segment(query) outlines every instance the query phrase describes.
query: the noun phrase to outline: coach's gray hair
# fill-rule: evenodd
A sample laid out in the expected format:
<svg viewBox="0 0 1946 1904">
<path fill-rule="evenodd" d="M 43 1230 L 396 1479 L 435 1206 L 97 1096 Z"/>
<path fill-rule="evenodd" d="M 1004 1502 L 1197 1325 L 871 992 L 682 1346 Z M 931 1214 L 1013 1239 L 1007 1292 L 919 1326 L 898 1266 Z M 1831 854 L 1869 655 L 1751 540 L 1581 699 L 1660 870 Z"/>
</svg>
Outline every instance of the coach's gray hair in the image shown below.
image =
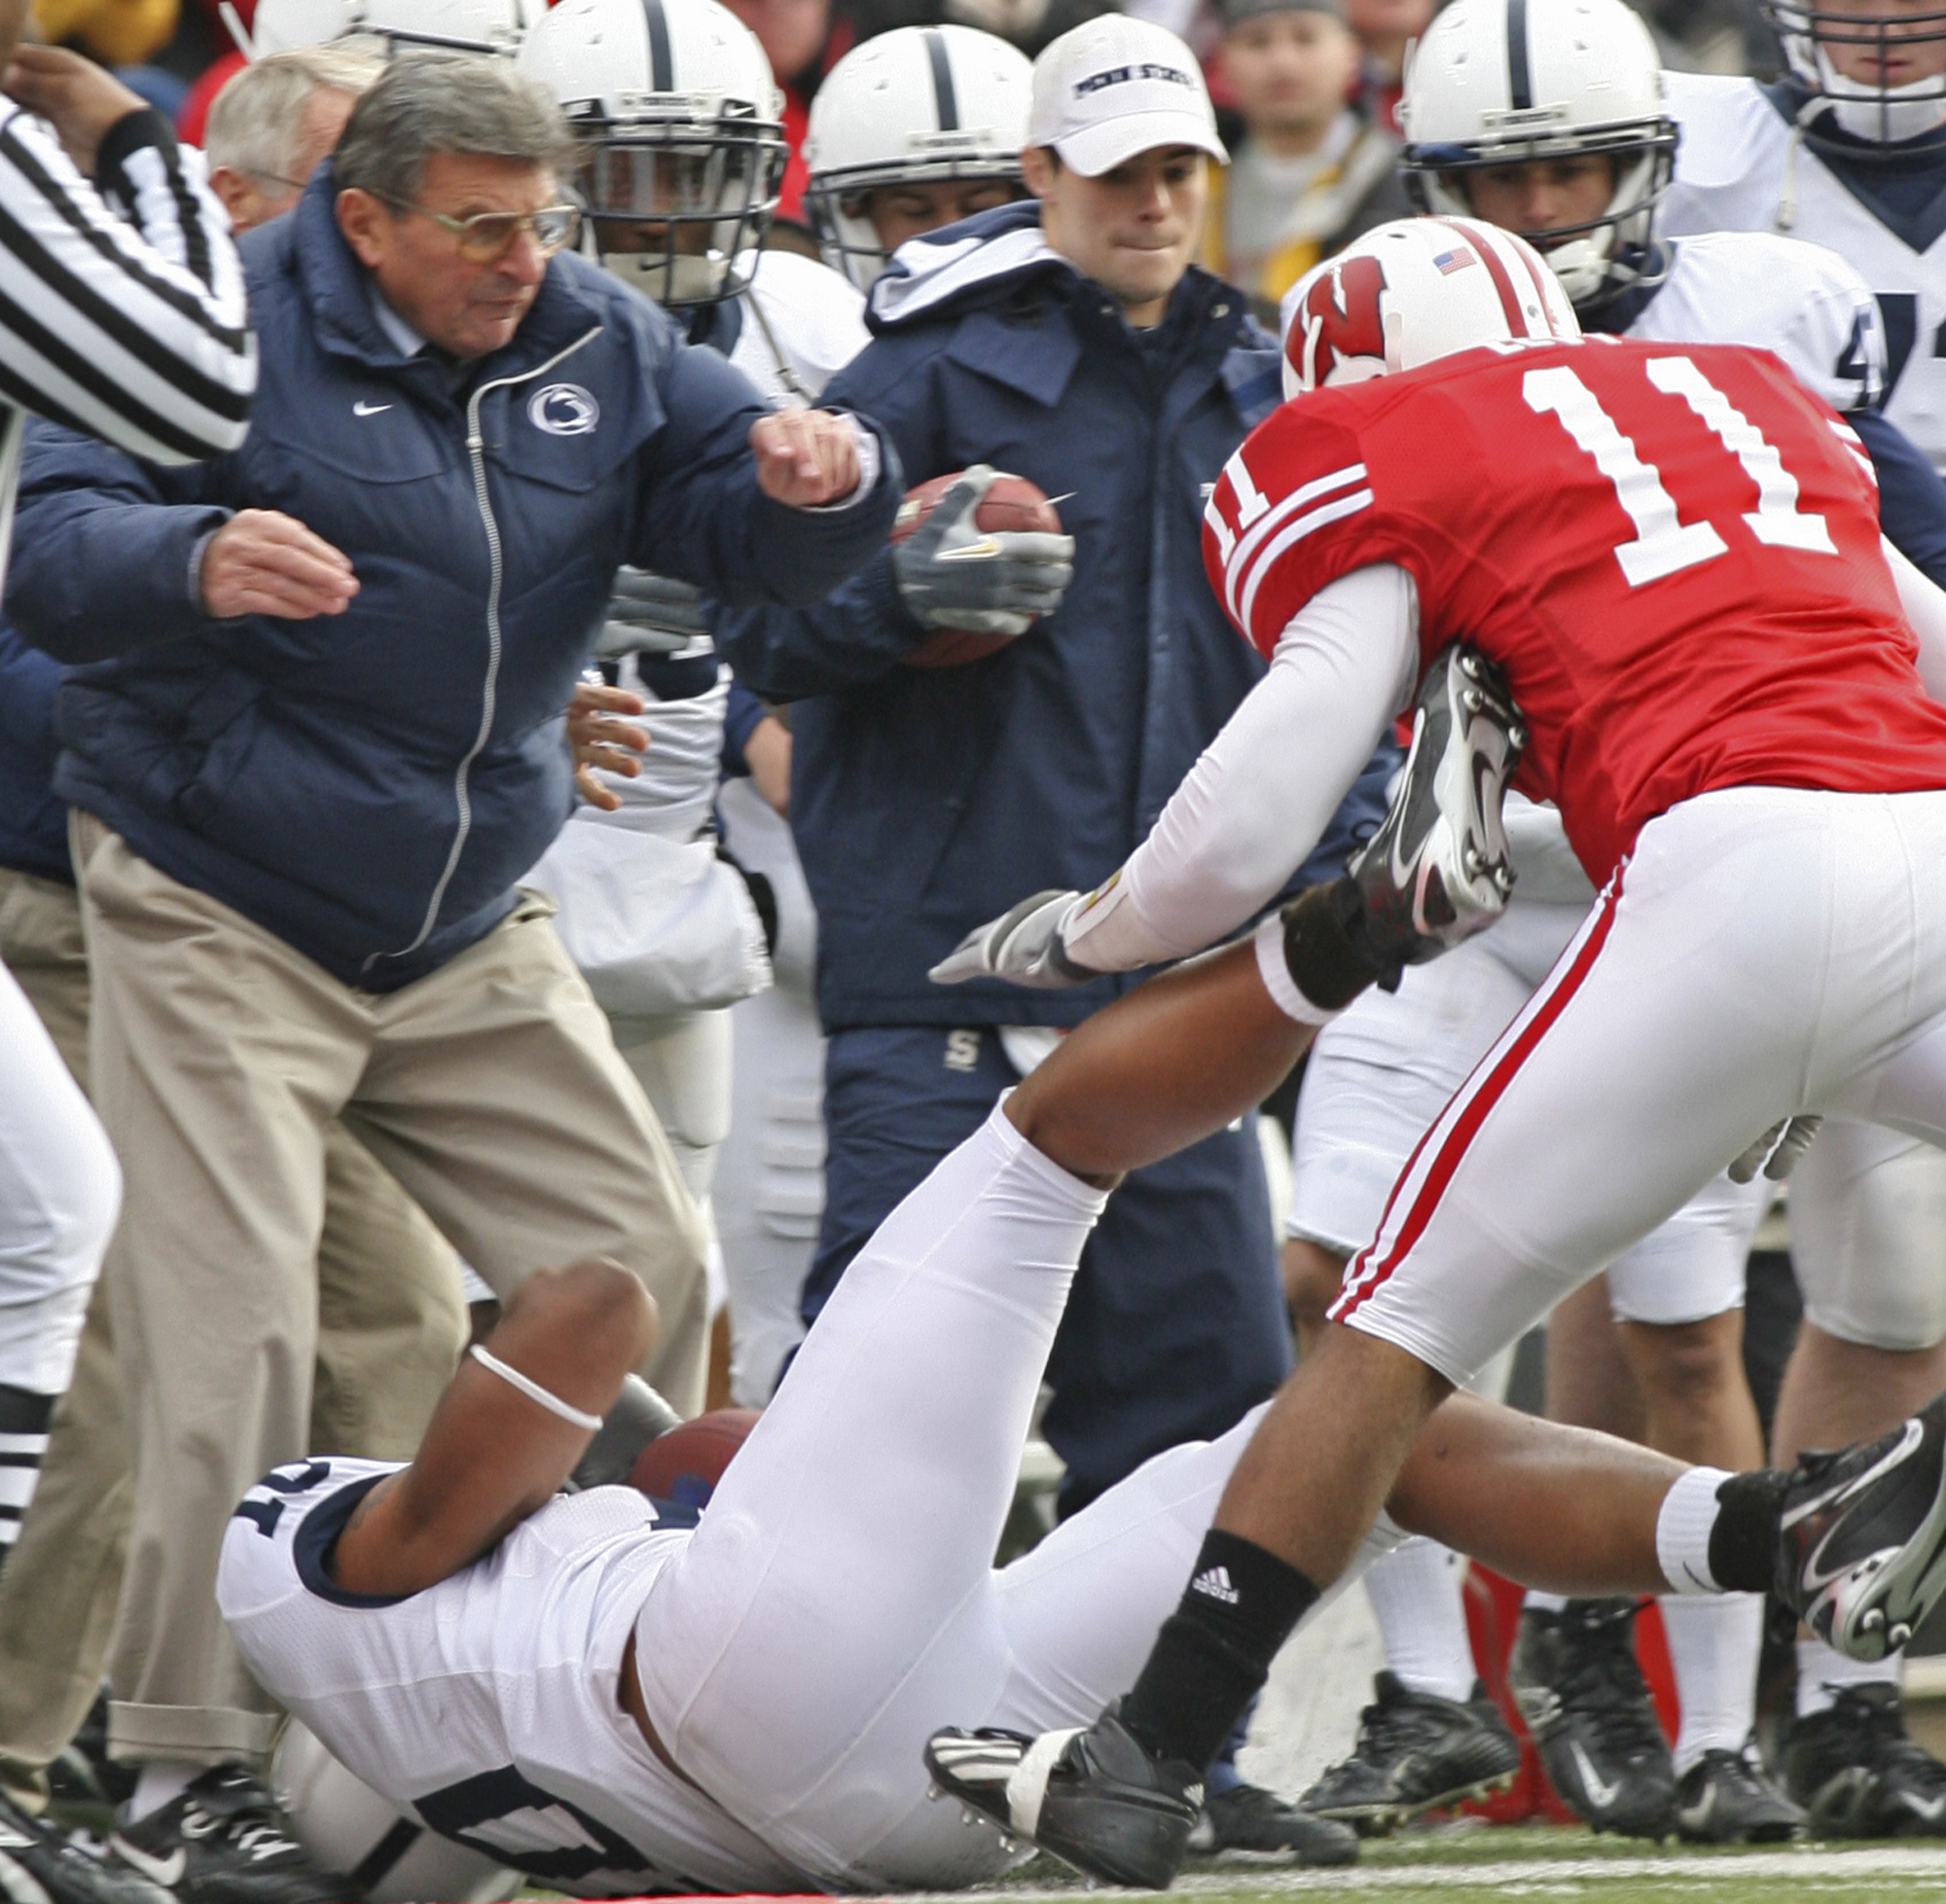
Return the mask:
<svg viewBox="0 0 1946 1904">
<path fill-rule="evenodd" d="M 428 160 L 439 153 L 486 156 L 546 164 L 561 179 L 572 174 L 576 148 L 559 105 L 549 89 L 521 75 L 507 58 L 403 52 L 361 98 L 349 119 L 334 155 L 336 184 L 342 189 L 358 188 L 392 202 L 414 199 Z"/>
<path fill-rule="evenodd" d="M 208 112 L 204 144 L 208 163 L 273 179 L 293 177 L 304 133 L 305 112 L 315 93 L 328 90 L 359 97 L 385 70 L 382 41 L 364 36 L 269 54 L 244 66 L 222 87 Z"/>
</svg>

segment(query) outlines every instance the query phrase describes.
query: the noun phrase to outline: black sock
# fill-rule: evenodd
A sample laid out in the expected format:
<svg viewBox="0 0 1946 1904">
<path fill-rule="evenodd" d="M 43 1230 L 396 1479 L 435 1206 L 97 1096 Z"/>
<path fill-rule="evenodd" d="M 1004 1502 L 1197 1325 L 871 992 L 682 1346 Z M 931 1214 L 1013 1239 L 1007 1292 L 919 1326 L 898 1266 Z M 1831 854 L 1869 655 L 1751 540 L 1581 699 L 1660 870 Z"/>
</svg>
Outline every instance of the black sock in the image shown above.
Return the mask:
<svg viewBox="0 0 1946 1904">
<path fill-rule="evenodd" d="M 22 1517 L 34 1491 L 47 1447 L 49 1421 L 55 1397 L 0 1384 L 0 1566 L 18 1536 Z"/>
<path fill-rule="evenodd" d="M 1150 1656 L 1120 1710 L 1121 1722 L 1153 1758 L 1181 1761 L 1202 1770 L 1215 1756 L 1242 1711 L 1264 1684 L 1272 1660 L 1295 1625 L 1319 1598 L 1319 1591 L 1304 1574 L 1249 1540 L 1212 1528 L 1206 1536 L 1178 1609 L 1165 1624 Z"/>
<path fill-rule="evenodd" d="M 1309 888 L 1282 909 L 1285 963 L 1301 994 L 1322 1011 L 1338 1011 L 1351 1003 L 1369 984 L 1397 976 L 1377 967 L 1361 949 L 1356 932 L 1363 914 L 1362 897 L 1354 881 L 1345 876 L 1325 885 Z"/>
<path fill-rule="evenodd" d="M 1768 1593 L 1775 1578 L 1778 1535 L 1787 1478 L 1784 1471 L 1764 1469 L 1736 1474 L 1720 1484 L 1716 1491 L 1718 1514 L 1709 1537 L 1708 1559 L 1712 1576 L 1724 1591 Z"/>
</svg>

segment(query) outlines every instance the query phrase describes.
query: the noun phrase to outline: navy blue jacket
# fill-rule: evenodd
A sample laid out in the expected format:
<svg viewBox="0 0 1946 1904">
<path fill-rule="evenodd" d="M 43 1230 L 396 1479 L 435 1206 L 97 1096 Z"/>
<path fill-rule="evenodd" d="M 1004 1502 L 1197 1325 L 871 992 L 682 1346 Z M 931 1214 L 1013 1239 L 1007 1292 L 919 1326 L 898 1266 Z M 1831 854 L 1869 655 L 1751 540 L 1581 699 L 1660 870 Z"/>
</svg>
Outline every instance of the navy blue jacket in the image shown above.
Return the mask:
<svg viewBox="0 0 1946 1904">
<path fill-rule="evenodd" d="M 1200 546 L 1205 493 L 1245 435 L 1280 399 L 1279 352 L 1233 289 L 1198 269 L 1187 274 L 1156 331 L 1133 332 L 1099 288 L 1045 247 L 1034 203 L 987 212 L 912 246 L 874 291 L 869 318 L 876 341 L 831 381 L 825 400 L 866 409 L 889 435 L 913 484 L 982 460 L 1038 484 L 1076 539 L 1075 577 L 1059 611 L 994 655 L 956 669 L 897 665 L 927 633 L 903 608 L 884 556 L 813 610 L 731 612 L 716 619 L 716 640 L 745 685 L 774 700 L 795 700 L 792 825 L 819 918 L 818 1002 L 827 1029 L 872 1024 L 1074 1024 L 1132 982 L 1117 978 L 1056 993 L 991 984 L 938 988 L 924 975 L 967 931 L 1040 887 L 1092 888 L 1134 850 L 1203 749 L 1265 670 L 1207 588 Z M 1327 848 L 1342 857 L 1349 824 L 1383 813 L 1383 768 L 1359 786 Z"/>
<path fill-rule="evenodd" d="M 66 805 L 53 791 L 51 783 L 59 747 L 54 729 L 54 701 L 64 672 L 56 662 L 22 642 L 11 628 L 0 621 L 0 865 L 71 883 L 73 877 L 66 837 Z"/>
<path fill-rule="evenodd" d="M 206 464 L 159 470 L 63 431 L 41 427 L 28 447 L 7 609 L 23 637 L 67 662 L 114 660 L 74 670 L 60 691 L 58 794 L 116 827 L 142 857 L 255 919 L 348 984 L 389 991 L 435 968 L 491 929 L 571 808 L 562 715 L 622 561 L 652 567 L 745 602 L 815 601 L 883 546 L 903 485 L 892 453 L 873 494 L 843 512 L 797 512 L 762 496 L 746 436 L 766 406 L 717 352 L 686 346 L 662 312 L 583 259 L 558 255 L 527 316 L 506 348 L 464 368 L 427 352 L 404 359 L 378 324 L 366 278 L 337 230 L 328 162 L 292 214 L 250 234 L 241 247 L 263 356 L 261 394 L 242 449 Z M 337 618 L 207 620 L 190 595 L 191 556 L 200 538 L 242 507 L 282 509 L 351 556 L 361 592 Z"/>
</svg>

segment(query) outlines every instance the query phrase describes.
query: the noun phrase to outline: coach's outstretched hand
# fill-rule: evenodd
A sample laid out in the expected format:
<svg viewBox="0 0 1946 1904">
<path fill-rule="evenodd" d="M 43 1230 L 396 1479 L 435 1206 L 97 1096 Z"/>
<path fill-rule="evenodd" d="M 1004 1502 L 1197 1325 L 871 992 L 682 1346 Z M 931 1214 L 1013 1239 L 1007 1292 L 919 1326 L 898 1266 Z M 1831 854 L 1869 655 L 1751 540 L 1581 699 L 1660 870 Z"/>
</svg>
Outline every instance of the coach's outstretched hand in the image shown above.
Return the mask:
<svg viewBox="0 0 1946 1904">
<path fill-rule="evenodd" d="M 205 544 L 198 577 L 201 604 L 206 615 L 218 620 L 255 614 L 294 620 L 342 612 L 360 588 L 348 557 L 295 519 L 275 511 L 245 509 L 231 518 Z"/>
<path fill-rule="evenodd" d="M 749 442 L 756 456 L 758 484 L 765 495 L 794 508 L 816 508 L 846 500 L 858 488 L 861 473 L 856 428 L 848 417 L 823 411 L 787 407 L 759 419 L 751 428 Z"/>
</svg>

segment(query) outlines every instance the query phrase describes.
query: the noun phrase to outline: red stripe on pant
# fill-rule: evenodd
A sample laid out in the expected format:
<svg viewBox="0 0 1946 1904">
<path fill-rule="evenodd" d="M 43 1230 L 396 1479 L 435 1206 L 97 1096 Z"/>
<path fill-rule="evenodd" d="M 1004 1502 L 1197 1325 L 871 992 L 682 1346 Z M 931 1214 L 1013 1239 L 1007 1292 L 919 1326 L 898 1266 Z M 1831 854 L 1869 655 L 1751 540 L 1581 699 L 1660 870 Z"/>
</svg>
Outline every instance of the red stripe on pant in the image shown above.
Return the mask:
<svg viewBox="0 0 1946 1904">
<path fill-rule="evenodd" d="M 1341 1293 L 1327 1312 L 1330 1319 L 1342 1321 L 1383 1285 L 1420 1238 L 1477 1132 L 1526 1060 L 1577 992 L 1600 952 L 1611 928 L 1621 890 L 1619 872 L 1599 900 L 1598 916 L 1581 941 L 1572 961 L 1550 985 L 1533 1015 L 1465 1098 L 1445 1136 L 1393 1241 L 1375 1265 L 1371 1260 L 1381 1244 L 1378 1239 L 1353 1260 Z"/>
</svg>

